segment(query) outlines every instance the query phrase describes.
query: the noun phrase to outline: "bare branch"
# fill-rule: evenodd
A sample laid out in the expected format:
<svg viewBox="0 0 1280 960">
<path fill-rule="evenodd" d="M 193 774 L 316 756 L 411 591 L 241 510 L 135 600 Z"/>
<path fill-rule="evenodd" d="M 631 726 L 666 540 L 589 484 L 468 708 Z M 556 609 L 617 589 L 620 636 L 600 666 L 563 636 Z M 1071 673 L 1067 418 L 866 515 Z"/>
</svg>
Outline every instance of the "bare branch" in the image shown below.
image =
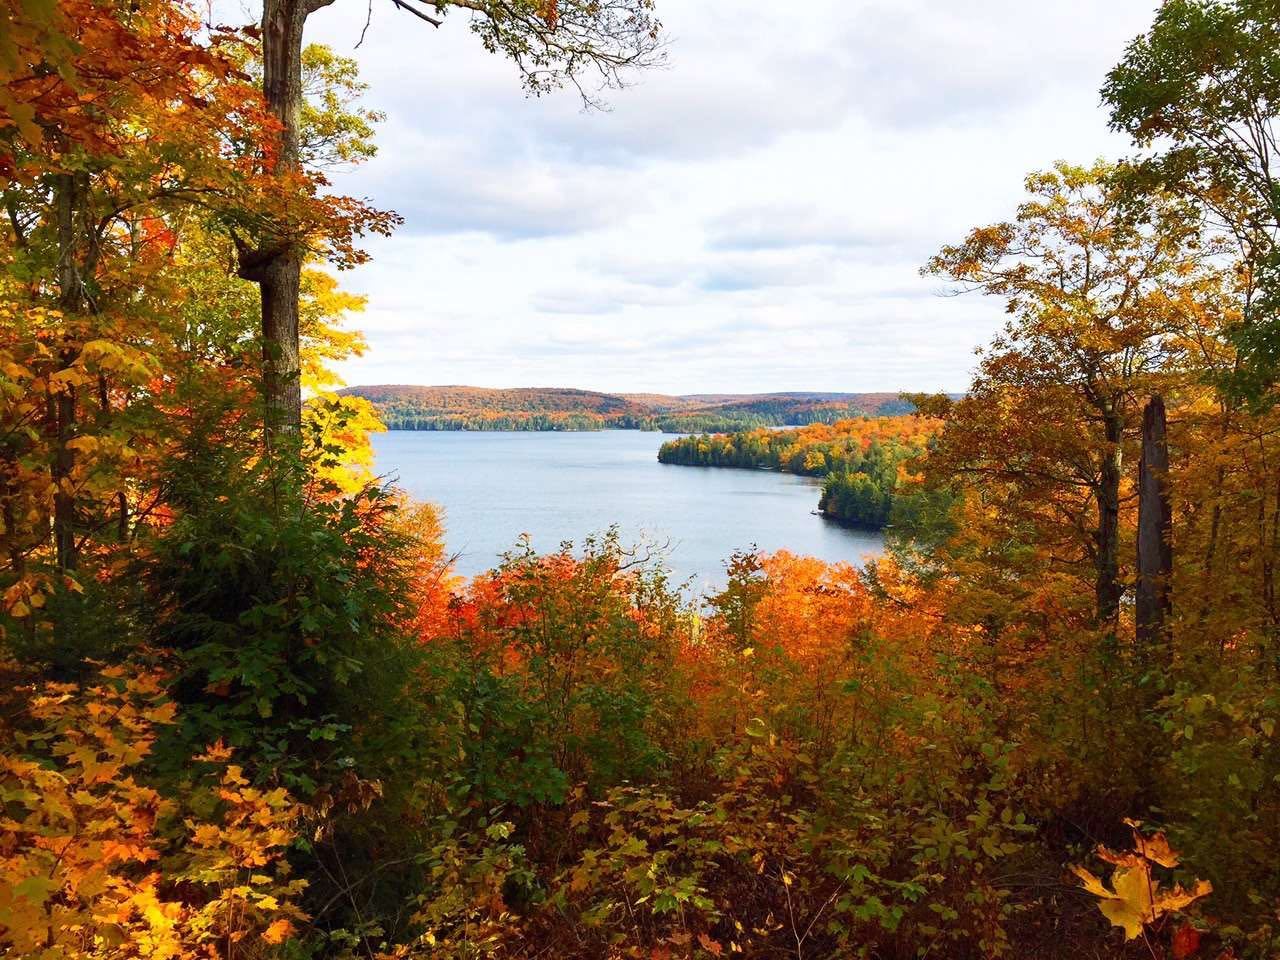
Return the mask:
<svg viewBox="0 0 1280 960">
<path fill-rule="evenodd" d="M 395 6 L 436 27 L 441 26 L 442 21 L 427 14 L 417 9 L 403 0 L 391 0 Z M 362 31 L 361 43 L 364 35 Z"/>
</svg>

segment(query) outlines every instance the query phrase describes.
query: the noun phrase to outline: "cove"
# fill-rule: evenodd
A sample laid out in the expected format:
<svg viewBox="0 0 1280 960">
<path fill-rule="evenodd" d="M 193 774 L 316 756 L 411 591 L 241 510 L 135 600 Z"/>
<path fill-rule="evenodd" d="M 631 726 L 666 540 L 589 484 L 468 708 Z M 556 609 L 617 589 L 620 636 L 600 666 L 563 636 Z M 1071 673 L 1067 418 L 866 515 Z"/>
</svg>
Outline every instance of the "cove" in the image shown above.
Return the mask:
<svg viewBox="0 0 1280 960">
<path fill-rule="evenodd" d="M 833 562 L 859 563 L 884 551 L 881 534 L 848 528 L 814 515 L 821 485 L 813 479 L 768 471 L 663 465 L 655 457 L 665 435 L 641 431 L 607 430 L 592 432 L 391 432 L 374 436 L 377 472 L 416 498 L 443 507 L 448 548 L 458 555 L 457 571 L 467 577 L 493 567 L 523 532 L 528 533 L 535 548 L 544 552 L 617 524 L 624 544 L 659 545 L 676 582 L 692 578 L 693 589 L 713 587 L 723 581 L 723 563 L 734 550 L 754 547 L 767 552 L 783 549 Z"/>
</svg>

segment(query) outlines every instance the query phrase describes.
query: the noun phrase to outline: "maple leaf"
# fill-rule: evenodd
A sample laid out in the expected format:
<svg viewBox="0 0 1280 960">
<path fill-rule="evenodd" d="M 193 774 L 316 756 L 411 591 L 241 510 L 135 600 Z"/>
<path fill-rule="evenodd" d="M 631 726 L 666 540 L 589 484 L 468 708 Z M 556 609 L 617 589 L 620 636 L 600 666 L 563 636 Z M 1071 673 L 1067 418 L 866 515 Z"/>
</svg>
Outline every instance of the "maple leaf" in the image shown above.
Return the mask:
<svg viewBox="0 0 1280 960">
<path fill-rule="evenodd" d="M 294 929 L 292 923 L 286 919 L 278 919 L 269 925 L 263 933 L 261 938 L 269 944 L 279 944 L 293 935 Z"/>
<path fill-rule="evenodd" d="M 1212 892 L 1212 884 L 1206 880 L 1199 880 L 1190 891 L 1178 885 L 1166 892 L 1156 889 L 1153 906 L 1157 914 L 1181 910 L 1196 900 L 1206 896 Z"/>
<path fill-rule="evenodd" d="M 1100 847 L 1099 854 L 1106 860 L 1120 863 L 1112 876 L 1110 889 L 1093 873 L 1081 866 L 1072 866 L 1072 871 L 1082 882 L 1086 891 L 1100 899 L 1099 909 L 1114 925 L 1123 928 L 1126 941 L 1140 936 L 1144 926 L 1181 909 L 1212 892 L 1210 881 L 1199 880 L 1190 891 L 1180 886 L 1164 890 L 1151 874 L 1151 862 L 1161 862 L 1132 854 L 1117 854 Z M 1153 849 L 1162 858 L 1177 862 L 1177 856 L 1160 834 L 1162 845 Z"/>
<path fill-rule="evenodd" d="M 1126 940 L 1131 940 L 1141 935 L 1144 924 L 1154 919 L 1150 873 L 1144 866 L 1118 868 L 1112 879 L 1114 894 L 1102 900 L 1099 906 L 1100 910 L 1112 923 L 1124 930 Z"/>
</svg>

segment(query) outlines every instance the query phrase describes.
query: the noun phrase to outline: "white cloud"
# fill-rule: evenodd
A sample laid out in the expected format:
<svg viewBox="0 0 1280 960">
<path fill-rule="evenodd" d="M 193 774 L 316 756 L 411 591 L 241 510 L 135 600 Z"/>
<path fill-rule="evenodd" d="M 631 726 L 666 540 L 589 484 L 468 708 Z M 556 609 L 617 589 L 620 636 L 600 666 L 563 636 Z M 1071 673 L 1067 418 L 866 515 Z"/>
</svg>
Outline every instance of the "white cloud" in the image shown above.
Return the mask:
<svg viewBox="0 0 1280 960">
<path fill-rule="evenodd" d="M 1025 173 L 1059 160 L 1123 154 L 1128 145 L 1107 131 L 1097 92 L 1105 72 L 1151 17 L 1154 2 L 982 0 L 959 4 L 935 0 L 811 0 L 800 15 L 787 5 L 745 7 L 730 0 L 657 0 L 671 38 L 668 65 L 613 96 L 610 113 L 585 113 L 573 94 L 525 98 L 511 66 L 481 50 L 457 10 L 438 32 L 378 0 L 365 44 L 353 53 L 368 7 L 358 0 L 339 0 L 311 18 L 308 35 L 360 59 L 372 105 L 388 113 L 376 160 L 337 179 L 341 189 L 403 212 L 407 224 L 396 238 L 371 244 L 375 260 L 343 280 L 369 297 L 367 356 L 346 365 L 348 381 L 580 386 L 599 389 L 693 392 L 789 389 L 963 389 L 973 364 L 972 350 L 1003 322 L 999 302 L 936 297 L 937 284 L 916 273 L 925 257 L 972 226 L 1010 216 Z"/>
</svg>

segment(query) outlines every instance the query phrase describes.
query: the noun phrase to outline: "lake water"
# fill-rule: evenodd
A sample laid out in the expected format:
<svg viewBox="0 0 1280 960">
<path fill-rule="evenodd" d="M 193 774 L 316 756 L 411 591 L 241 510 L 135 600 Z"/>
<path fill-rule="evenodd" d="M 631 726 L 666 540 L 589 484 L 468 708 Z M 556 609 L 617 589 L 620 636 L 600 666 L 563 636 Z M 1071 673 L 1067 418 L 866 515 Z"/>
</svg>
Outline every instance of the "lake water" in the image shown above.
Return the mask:
<svg viewBox="0 0 1280 960">
<path fill-rule="evenodd" d="M 678 581 L 695 576 L 694 589 L 723 582 L 723 562 L 734 550 L 754 545 L 765 552 L 782 549 L 831 561 L 859 562 L 882 552 L 882 538 L 878 534 L 848 529 L 814 515 L 821 487 L 816 480 L 767 471 L 666 465 L 656 462 L 657 449 L 666 437 L 657 433 L 613 430 L 592 432 L 391 432 L 374 436 L 377 473 L 394 481 L 416 499 L 430 501 L 444 508 L 448 548 L 459 555 L 457 571 L 468 576 L 491 568 L 522 532 L 530 534 L 534 548 L 545 552 L 618 524 L 624 544 L 644 542 L 667 544 L 666 561 Z"/>
</svg>

